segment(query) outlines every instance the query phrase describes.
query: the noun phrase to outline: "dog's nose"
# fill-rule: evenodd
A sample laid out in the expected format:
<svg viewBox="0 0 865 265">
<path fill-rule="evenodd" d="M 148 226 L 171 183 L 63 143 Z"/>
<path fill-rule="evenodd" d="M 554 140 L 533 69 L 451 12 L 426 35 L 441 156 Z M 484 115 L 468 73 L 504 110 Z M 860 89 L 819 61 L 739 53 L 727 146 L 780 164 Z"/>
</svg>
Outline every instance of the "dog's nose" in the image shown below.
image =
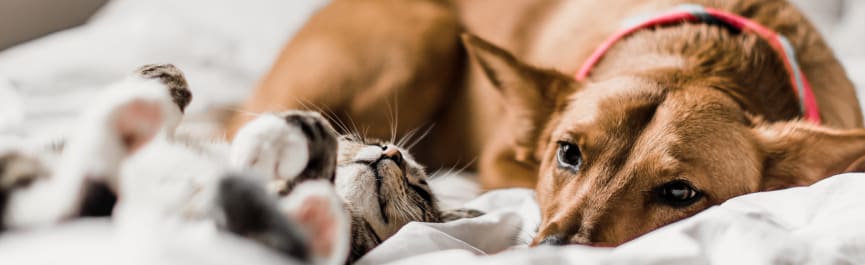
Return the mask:
<svg viewBox="0 0 865 265">
<path fill-rule="evenodd" d="M 398 148 L 392 145 L 385 145 L 387 146 L 382 146 L 383 152 L 382 150 L 382 155 L 385 159 L 389 159 L 393 161 L 397 164 L 402 164 L 402 159 L 403 161 L 402 155 Z"/>
<path fill-rule="evenodd" d="M 537 244 L 540 245 L 555 246 L 559 246 L 567 244 L 568 243 L 559 236 L 553 235 L 554 236 L 549 236 L 545 238 L 540 242 Z"/>
</svg>

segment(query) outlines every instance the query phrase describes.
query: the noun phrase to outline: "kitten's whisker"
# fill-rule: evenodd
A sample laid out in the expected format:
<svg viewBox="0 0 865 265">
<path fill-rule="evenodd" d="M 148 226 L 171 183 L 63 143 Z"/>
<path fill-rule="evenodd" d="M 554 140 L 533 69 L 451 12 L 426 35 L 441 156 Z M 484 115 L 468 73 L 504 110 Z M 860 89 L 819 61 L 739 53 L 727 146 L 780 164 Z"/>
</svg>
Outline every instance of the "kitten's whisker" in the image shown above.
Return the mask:
<svg viewBox="0 0 865 265">
<path fill-rule="evenodd" d="M 297 97 L 298 103 L 304 105 L 305 108 L 317 111 L 336 127 L 337 130 L 341 131 L 341 133 L 350 135 L 352 132 L 344 122 L 330 109 L 325 106 L 320 106 L 308 101 L 298 98 Z"/>
<path fill-rule="evenodd" d="M 402 148 L 404 148 L 405 144 L 419 131 L 420 127 L 419 127 L 411 130 L 401 137 L 397 143 L 395 144 L 398 146 Z"/>
<path fill-rule="evenodd" d="M 394 117 L 394 129 L 393 129 L 391 142 L 392 142 L 396 139 L 396 135 L 398 131 L 399 125 L 399 109 L 398 90 L 395 90 L 393 99 L 394 101 L 393 115 Z"/>
<path fill-rule="evenodd" d="M 244 110 L 239 108 L 233 107 L 216 107 L 214 108 L 226 110 L 232 112 L 241 114 L 249 116 L 256 117 L 260 116 L 264 113 L 258 113 Z"/>
<path fill-rule="evenodd" d="M 385 101 L 387 110 L 387 115 L 388 123 L 390 134 L 389 142 L 392 143 L 395 141 L 396 135 L 396 120 L 395 116 L 396 111 L 392 111 L 392 108 L 389 101 Z"/>
<path fill-rule="evenodd" d="M 442 169 L 438 169 L 434 174 L 429 175 L 429 179 L 435 179 L 440 177 L 449 176 L 454 176 L 462 173 L 470 167 L 477 161 L 477 156 L 467 163 L 463 164 L 460 168 L 456 168 L 457 165 L 461 164 L 460 160 L 454 163 L 454 165 L 448 168 L 447 172 L 441 173 Z"/>
<path fill-rule="evenodd" d="M 435 124 L 431 124 L 433 125 L 428 126 L 426 130 L 418 137 L 405 148 L 408 150 L 410 150 L 427 136 L 435 126 Z"/>
<path fill-rule="evenodd" d="M 350 123 L 354 133 L 363 143 L 368 142 L 366 136 L 366 129 L 361 135 L 360 130 L 359 130 L 357 125 L 348 113 L 344 112 L 345 115 L 348 119 Z"/>
</svg>

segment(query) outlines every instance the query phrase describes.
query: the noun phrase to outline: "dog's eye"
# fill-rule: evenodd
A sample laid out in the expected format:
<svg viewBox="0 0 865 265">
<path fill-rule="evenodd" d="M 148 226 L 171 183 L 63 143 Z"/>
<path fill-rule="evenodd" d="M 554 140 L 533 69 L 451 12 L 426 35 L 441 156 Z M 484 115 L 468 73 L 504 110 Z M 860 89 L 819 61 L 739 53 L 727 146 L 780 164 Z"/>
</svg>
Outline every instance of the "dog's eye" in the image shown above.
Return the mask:
<svg viewBox="0 0 865 265">
<path fill-rule="evenodd" d="M 571 170 L 575 172 L 579 170 L 581 165 L 583 161 L 582 154 L 577 145 L 565 142 L 559 142 L 557 154 L 557 158 L 559 167 Z"/>
<path fill-rule="evenodd" d="M 654 193 L 658 200 L 663 203 L 675 207 L 683 207 L 688 206 L 699 200 L 702 196 L 702 193 L 694 188 L 690 183 L 682 180 L 676 180 L 667 183 L 655 188 Z"/>
</svg>

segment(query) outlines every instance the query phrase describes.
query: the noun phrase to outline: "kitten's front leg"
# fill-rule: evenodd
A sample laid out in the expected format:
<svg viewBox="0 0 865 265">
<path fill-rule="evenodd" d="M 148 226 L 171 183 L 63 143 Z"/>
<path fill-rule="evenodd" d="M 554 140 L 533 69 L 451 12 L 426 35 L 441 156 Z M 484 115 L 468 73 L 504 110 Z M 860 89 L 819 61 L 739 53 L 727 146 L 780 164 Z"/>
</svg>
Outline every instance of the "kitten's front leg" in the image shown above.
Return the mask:
<svg viewBox="0 0 865 265">
<path fill-rule="evenodd" d="M 232 166 L 238 169 L 247 169 L 264 176 L 271 185 L 269 190 L 285 195 L 298 183 L 305 180 L 322 179 L 333 181 L 336 166 L 338 146 L 337 135 L 335 131 L 325 119 L 319 113 L 304 111 L 290 111 L 277 114 L 263 114 L 239 130 L 232 143 L 231 156 Z"/>
</svg>

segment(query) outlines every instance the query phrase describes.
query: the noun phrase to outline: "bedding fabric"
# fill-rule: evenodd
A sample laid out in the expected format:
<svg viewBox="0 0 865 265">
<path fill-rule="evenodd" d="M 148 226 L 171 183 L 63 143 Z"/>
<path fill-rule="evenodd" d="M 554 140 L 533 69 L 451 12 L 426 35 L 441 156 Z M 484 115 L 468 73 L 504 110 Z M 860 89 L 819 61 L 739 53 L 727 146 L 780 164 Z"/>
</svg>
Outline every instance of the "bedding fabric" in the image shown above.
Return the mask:
<svg viewBox="0 0 865 265">
<path fill-rule="evenodd" d="M 415 223 L 406 227 L 361 259 L 358 264 L 651 264 L 865 264 L 865 197 L 861 196 L 865 187 L 865 173 L 850 173 L 829 178 L 810 186 L 770 192 L 756 193 L 738 197 L 702 212 L 695 216 L 662 228 L 615 248 L 599 248 L 580 246 L 525 248 L 539 222 L 539 214 L 532 190 L 519 189 L 488 192 L 466 205 L 490 212 L 485 216 L 442 224 Z"/>
<path fill-rule="evenodd" d="M 142 64 L 172 62 L 186 72 L 194 96 L 181 129 L 193 134 L 208 135 L 218 126 L 219 113 L 229 112 L 250 90 L 270 65 L 280 47 L 325 0 L 252 0 L 240 2 L 229 0 L 114 0 L 85 25 L 0 52 L 0 134 L 49 140 L 63 133 L 79 110 L 96 90 Z M 360 260 L 359 264 L 765 264 L 865 264 L 865 198 L 859 194 L 865 189 L 865 174 L 844 174 L 827 179 L 812 186 L 741 196 L 683 221 L 665 227 L 616 248 L 597 248 L 581 246 L 526 248 L 541 218 L 532 190 L 516 189 L 492 191 L 475 198 L 478 187 L 470 179 L 456 176 L 439 178 L 432 184 L 446 205 L 468 207 L 488 211 L 484 216 L 443 224 L 412 223 Z M 146 236 L 146 240 L 132 236 L 104 221 L 82 220 L 61 226 L 22 233 L 5 234 L 0 240 L 0 264 L 113 263 L 133 257 L 141 264 L 235 264 L 239 263 L 278 264 L 280 260 L 254 245 L 229 237 L 205 236 L 207 228 L 182 226 L 166 227 Z M 828 39 L 862 93 L 865 82 L 865 52 L 860 48 L 865 39 L 865 2 L 854 0 L 798 1 Z"/>
</svg>

